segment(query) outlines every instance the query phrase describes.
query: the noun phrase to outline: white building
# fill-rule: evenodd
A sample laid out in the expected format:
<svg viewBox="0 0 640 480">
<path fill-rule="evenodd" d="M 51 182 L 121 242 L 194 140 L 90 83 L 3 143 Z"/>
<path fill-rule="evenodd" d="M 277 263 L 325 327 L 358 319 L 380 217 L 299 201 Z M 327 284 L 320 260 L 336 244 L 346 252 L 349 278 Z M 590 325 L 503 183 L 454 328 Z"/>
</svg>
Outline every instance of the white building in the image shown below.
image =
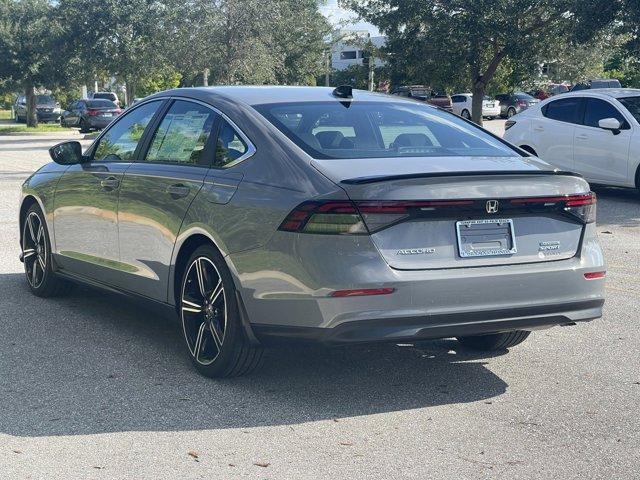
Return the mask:
<svg viewBox="0 0 640 480">
<path fill-rule="evenodd" d="M 377 48 L 382 47 L 386 42 L 386 36 L 373 36 L 366 30 L 360 30 L 338 29 L 333 34 L 333 38 L 339 40 L 332 46 L 331 65 L 332 69 L 339 70 L 343 70 L 353 65 L 362 65 L 366 55 L 363 49 L 364 44 L 370 41 Z M 375 59 L 375 67 L 383 66 L 384 62 L 379 59 Z"/>
</svg>

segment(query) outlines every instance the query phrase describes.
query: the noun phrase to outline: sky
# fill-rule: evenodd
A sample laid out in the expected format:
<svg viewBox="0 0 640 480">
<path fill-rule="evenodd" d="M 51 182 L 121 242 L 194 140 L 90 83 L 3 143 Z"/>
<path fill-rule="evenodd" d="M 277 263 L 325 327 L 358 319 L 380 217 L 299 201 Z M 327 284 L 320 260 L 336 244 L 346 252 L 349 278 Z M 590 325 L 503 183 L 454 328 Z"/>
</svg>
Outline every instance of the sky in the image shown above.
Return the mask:
<svg viewBox="0 0 640 480">
<path fill-rule="evenodd" d="M 349 10 L 344 9 L 338 6 L 338 0 L 328 0 L 325 5 L 320 6 L 320 10 L 329 20 L 334 25 L 338 25 L 338 23 L 344 20 L 349 20 L 348 28 L 368 30 L 372 36 L 376 36 L 380 34 L 376 27 L 366 22 L 358 21 L 355 13 Z"/>
</svg>

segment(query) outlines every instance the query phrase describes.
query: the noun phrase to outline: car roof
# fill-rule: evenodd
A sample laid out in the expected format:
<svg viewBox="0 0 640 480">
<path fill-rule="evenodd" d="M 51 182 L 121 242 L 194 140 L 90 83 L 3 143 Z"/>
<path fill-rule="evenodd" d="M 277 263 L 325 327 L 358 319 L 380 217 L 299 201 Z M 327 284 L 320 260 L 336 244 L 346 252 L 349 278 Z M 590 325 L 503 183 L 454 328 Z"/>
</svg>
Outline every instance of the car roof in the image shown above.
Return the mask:
<svg viewBox="0 0 640 480">
<path fill-rule="evenodd" d="M 640 89 L 626 88 L 597 88 L 595 89 L 589 89 L 563 93 L 559 96 L 553 97 L 551 98 L 561 98 L 569 96 L 587 96 L 592 95 L 609 97 L 614 98 L 621 98 L 635 96 L 640 96 Z"/>
<path fill-rule="evenodd" d="M 256 105 L 274 103 L 313 102 L 334 100 L 339 101 L 350 101 L 403 102 L 415 103 L 415 100 L 402 98 L 397 96 L 353 89 L 353 99 L 338 98 L 332 95 L 335 87 L 282 86 L 215 86 L 213 87 L 203 87 L 181 88 L 161 92 L 146 98 L 163 97 L 174 95 L 197 98 L 208 98 L 213 99 L 221 97 L 225 99 L 250 105 Z"/>
</svg>

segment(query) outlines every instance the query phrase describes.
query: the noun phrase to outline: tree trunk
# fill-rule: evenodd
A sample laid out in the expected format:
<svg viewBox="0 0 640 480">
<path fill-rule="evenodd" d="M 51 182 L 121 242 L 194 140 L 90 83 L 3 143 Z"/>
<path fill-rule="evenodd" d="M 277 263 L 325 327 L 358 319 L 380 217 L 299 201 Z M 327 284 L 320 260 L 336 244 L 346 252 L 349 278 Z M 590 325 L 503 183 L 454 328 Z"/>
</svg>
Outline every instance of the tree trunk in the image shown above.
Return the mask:
<svg viewBox="0 0 640 480">
<path fill-rule="evenodd" d="M 38 124 L 36 105 L 36 98 L 34 85 L 28 82 L 25 87 L 25 95 L 27 111 L 26 120 L 27 127 L 31 127 L 36 128 Z"/>
<path fill-rule="evenodd" d="M 135 86 L 134 82 L 129 79 L 125 79 L 126 91 L 126 95 L 128 104 L 127 106 L 131 104 L 133 101 L 135 97 Z"/>
<path fill-rule="evenodd" d="M 483 101 L 485 93 L 485 85 L 481 80 L 480 82 L 476 81 L 473 85 L 472 92 L 473 96 L 472 101 L 472 121 L 481 127 L 483 124 L 482 109 L 483 105 Z"/>
</svg>

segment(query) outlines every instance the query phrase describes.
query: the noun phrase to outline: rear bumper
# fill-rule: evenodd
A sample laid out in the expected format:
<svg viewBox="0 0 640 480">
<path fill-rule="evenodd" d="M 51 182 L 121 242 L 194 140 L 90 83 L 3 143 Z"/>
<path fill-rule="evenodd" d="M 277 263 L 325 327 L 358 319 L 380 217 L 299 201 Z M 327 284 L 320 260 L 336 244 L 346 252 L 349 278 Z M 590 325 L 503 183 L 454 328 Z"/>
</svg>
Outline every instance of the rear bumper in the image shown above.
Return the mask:
<svg viewBox="0 0 640 480">
<path fill-rule="evenodd" d="M 114 118 L 117 118 L 115 117 L 105 117 L 107 118 L 95 116 L 93 117 L 87 117 L 88 124 L 93 128 L 103 129 L 104 128 L 111 123 Z"/>
<path fill-rule="evenodd" d="M 601 316 L 604 299 L 563 304 L 534 306 L 520 308 L 471 312 L 455 314 L 427 315 L 422 317 L 392 318 L 347 322 L 333 328 L 319 328 L 278 325 L 254 325 L 253 330 L 258 339 L 265 344 L 277 343 L 287 340 L 331 344 L 417 341 L 421 340 L 496 333 L 517 330 L 532 330 L 548 328 L 560 325 L 572 325 L 578 322 L 590 321 Z"/>
<path fill-rule="evenodd" d="M 421 338 L 437 338 L 523 329 L 527 330 L 590 320 L 601 316 L 604 299 L 604 279 L 587 280 L 583 274 L 605 270 L 603 254 L 596 239 L 594 224 L 589 224 L 578 255 L 570 259 L 527 264 L 409 271 L 390 268 L 377 251 L 367 248 L 368 238 L 347 236 L 331 239 L 332 249 L 327 248 L 326 238 L 307 236 L 292 243 L 285 234 L 277 233 L 267 248 L 235 254 L 227 257 L 249 322 L 256 335 L 266 340 L 285 337 L 317 340 L 330 343 L 393 341 Z M 335 289 L 394 288 L 392 294 L 339 298 L 330 296 Z"/>
</svg>

